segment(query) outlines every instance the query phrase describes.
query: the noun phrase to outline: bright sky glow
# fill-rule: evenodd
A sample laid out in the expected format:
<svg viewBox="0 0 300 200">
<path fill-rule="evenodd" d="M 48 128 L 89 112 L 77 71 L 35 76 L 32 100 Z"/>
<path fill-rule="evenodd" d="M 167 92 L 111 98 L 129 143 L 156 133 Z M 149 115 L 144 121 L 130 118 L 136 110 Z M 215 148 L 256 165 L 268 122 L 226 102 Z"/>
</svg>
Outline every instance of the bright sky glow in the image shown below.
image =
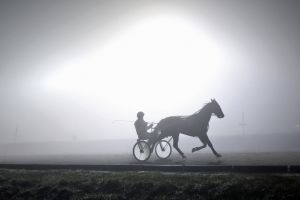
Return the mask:
<svg viewBox="0 0 300 200">
<path fill-rule="evenodd" d="M 93 99 L 100 103 L 123 109 L 123 111 L 154 110 L 163 106 L 175 106 L 180 104 L 182 98 L 193 98 L 201 96 L 204 100 L 208 100 L 212 96 L 206 96 L 209 90 L 214 90 L 215 84 L 221 80 L 227 69 L 229 58 L 228 52 L 223 44 L 215 40 L 209 32 L 206 32 L 205 27 L 200 27 L 181 17 L 183 16 L 165 14 L 142 19 L 132 25 L 127 27 L 127 29 L 103 43 L 95 46 L 95 52 L 88 52 L 81 57 L 73 59 L 62 64 L 51 72 L 45 80 L 46 87 L 50 90 L 66 92 L 64 91 L 72 92 L 80 97 L 89 98 Z"/>
</svg>

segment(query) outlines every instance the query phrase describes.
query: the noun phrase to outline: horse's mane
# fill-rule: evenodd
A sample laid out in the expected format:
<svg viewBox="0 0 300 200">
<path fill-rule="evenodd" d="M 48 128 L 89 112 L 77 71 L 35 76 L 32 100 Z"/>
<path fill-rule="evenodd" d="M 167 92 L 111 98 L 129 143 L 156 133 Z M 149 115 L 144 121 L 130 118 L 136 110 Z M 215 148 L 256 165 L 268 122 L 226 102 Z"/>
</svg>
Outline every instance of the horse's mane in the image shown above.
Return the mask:
<svg viewBox="0 0 300 200">
<path fill-rule="evenodd" d="M 205 103 L 202 108 L 190 115 L 183 117 L 185 118 L 189 118 L 201 115 L 205 112 L 203 111 L 206 111 L 207 110 L 211 103 L 210 101 L 209 103 Z"/>
</svg>

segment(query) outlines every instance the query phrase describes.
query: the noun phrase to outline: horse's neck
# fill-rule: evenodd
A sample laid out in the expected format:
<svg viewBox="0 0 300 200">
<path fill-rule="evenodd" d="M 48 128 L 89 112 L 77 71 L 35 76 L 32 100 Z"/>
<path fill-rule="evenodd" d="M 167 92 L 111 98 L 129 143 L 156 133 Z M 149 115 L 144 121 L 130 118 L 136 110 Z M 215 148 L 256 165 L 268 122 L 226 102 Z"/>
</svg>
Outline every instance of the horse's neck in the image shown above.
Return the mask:
<svg viewBox="0 0 300 200">
<path fill-rule="evenodd" d="M 212 113 L 209 108 L 210 107 L 206 107 L 202 109 L 197 115 L 199 115 L 196 117 L 200 120 L 196 120 L 198 121 L 198 124 L 200 122 L 202 126 L 208 126 L 210 120 L 212 115 Z"/>
</svg>

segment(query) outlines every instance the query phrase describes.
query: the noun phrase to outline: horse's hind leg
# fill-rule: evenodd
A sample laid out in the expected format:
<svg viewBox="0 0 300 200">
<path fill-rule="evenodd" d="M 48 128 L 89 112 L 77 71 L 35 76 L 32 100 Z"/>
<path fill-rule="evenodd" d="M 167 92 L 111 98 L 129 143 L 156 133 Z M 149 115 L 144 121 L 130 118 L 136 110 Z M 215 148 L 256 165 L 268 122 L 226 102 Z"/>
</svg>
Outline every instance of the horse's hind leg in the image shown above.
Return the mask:
<svg viewBox="0 0 300 200">
<path fill-rule="evenodd" d="M 179 138 L 179 134 L 176 135 L 171 137 L 173 137 L 173 146 L 178 152 L 182 157 L 182 158 L 186 158 L 186 157 L 183 152 L 179 149 L 178 144 Z"/>
<path fill-rule="evenodd" d="M 202 139 L 199 137 L 200 141 L 204 144 L 202 146 L 193 148 L 192 151 L 193 152 L 198 151 L 206 147 L 207 145 L 206 141 Z"/>
</svg>

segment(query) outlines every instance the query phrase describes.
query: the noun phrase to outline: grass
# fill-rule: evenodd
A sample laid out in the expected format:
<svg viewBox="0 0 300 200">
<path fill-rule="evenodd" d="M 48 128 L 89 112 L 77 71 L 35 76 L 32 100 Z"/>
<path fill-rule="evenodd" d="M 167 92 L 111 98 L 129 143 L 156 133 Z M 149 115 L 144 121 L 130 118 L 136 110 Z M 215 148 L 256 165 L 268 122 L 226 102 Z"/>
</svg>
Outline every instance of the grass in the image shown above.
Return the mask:
<svg viewBox="0 0 300 200">
<path fill-rule="evenodd" d="M 69 200 L 120 199 L 185 199 L 284 199 L 299 199 L 300 195 L 300 175 L 278 174 L 233 174 L 229 173 L 221 174 L 183 173 L 136 172 L 108 172 L 86 171 L 54 170 L 46 171 L 24 170 L 8 170 L 2 169 L 0 172 L 0 199 L 22 199 Z"/>
</svg>

